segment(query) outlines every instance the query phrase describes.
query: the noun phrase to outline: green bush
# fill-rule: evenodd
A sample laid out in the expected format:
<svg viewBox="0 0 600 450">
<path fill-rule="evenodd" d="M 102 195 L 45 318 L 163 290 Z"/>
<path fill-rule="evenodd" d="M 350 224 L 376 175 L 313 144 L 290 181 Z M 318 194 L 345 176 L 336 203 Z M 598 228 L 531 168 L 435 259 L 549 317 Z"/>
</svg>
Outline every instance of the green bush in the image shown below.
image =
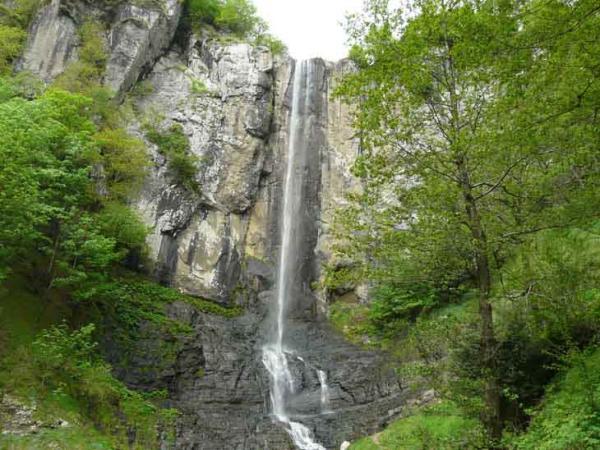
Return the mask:
<svg viewBox="0 0 600 450">
<path fill-rule="evenodd" d="M 47 0 L 15 0 L 8 2 L 0 3 L 0 24 L 15 26 L 23 30 L 26 30 L 39 9 Z"/>
<path fill-rule="evenodd" d="M 67 90 L 73 92 L 86 93 L 99 88 L 105 71 L 106 64 L 108 60 L 108 54 L 105 43 L 104 30 L 99 22 L 91 21 L 87 21 L 80 27 L 79 32 L 81 44 L 79 49 L 80 55 L 78 60 L 71 63 L 61 75 L 53 82 L 53 86 L 57 88 Z"/>
<path fill-rule="evenodd" d="M 200 189 L 196 176 L 198 169 L 198 158 L 191 153 L 189 141 L 180 124 L 174 124 L 166 131 L 159 131 L 157 127 L 150 124 L 146 124 L 145 129 L 147 138 L 158 147 L 159 152 L 166 158 L 168 168 L 172 176 L 177 183 L 190 191 L 198 193 Z"/>
<path fill-rule="evenodd" d="M 143 258 L 146 253 L 146 239 L 149 229 L 140 219 L 136 212 L 126 205 L 118 202 L 112 202 L 106 204 L 104 208 L 98 213 L 97 220 L 100 230 L 104 235 L 112 237 L 115 241 L 117 250 L 126 252 L 129 256 L 133 256 L 137 258 Z"/>
<path fill-rule="evenodd" d="M 150 164 L 147 152 L 141 140 L 130 135 L 122 128 L 107 128 L 94 135 L 94 141 L 100 146 L 100 157 L 98 161 L 102 166 L 102 182 L 106 183 L 107 195 L 122 201 L 126 201 L 138 192 L 144 181 Z"/>
<path fill-rule="evenodd" d="M 279 39 L 268 33 L 262 33 L 257 36 L 254 43 L 259 46 L 263 46 L 268 48 L 274 56 L 281 55 L 286 51 L 286 47 L 284 43 Z"/>
<path fill-rule="evenodd" d="M 285 46 L 282 41 L 269 34 L 266 22 L 257 15 L 256 7 L 248 0 L 187 0 L 184 19 L 189 21 L 192 28 L 198 30 L 202 24 L 207 24 L 228 33 L 238 39 L 245 39 L 255 45 L 267 47 L 276 55 L 285 52 Z"/>
<path fill-rule="evenodd" d="M 203 23 L 214 24 L 215 20 L 219 14 L 221 6 L 221 0 L 188 0 L 187 7 L 189 16 L 193 23 Z"/>
<path fill-rule="evenodd" d="M 331 305 L 329 312 L 329 319 L 333 326 L 349 340 L 358 344 L 362 344 L 369 340 L 376 333 L 368 319 L 369 309 L 366 305 L 362 305 L 353 299 L 347 300 L 343 299 L 339 299 Z"/>
<path fill-rule="evenodd" d="M 19 56 L 21 52 L 23 43 L 26 36 L 26 33 L 20 28 L 0 24 L 0 74 L 6 73 L 10 70 L 13 60 Z"/>
<path fill-rule="evenodd" d="M 554 383 L 547 389 L 547 393 L 542 404 L 533 412 L 533 419 L 527 432 L 521 436 L 509 437 L 507 441 L 511 448 L 526 450 L 553 450 L 594 449 L 600 447 L 600 349 L 592 348 L 583 353 L 577 352 L 568 358 L 570 368 Z"/>
<path fill-rule="evenodd" d="M 215 19 L 215 24 L 220 28 L 230 32 L 240 37 L 245 37 L 252 33 L 256 28 L 260 21 L 257 15 L 255 6 L 247 0 L 224 0 L 221 5 L 219 13 Z"/>
<path fill-rule="evenodd" d="M 105 305 L 112 310 L 112 314 L 129 327 L 137 327 L 143 319 L 156 323 L 171 323 L 172 321 L 165 316 L 165 308 L 170 304 L 178 301 L 190 304 L 200 311 L 225 317 L 237 317 L 242 311 L 238 308 L 227 308 L 211 301 L 183 294 L 175 289 L 159 285 L 153 281 L 145 280 L 135 276 L 121 278 L 115 281 L 95 285 L 89 290 L 82 291 L 77 294 L 78 298 L 86 300 L 92 299 Z"/>
<path fill-rule="evenodd" d="M 429 310 L 437 305 L 437 300 L 435 291 L 425 286 L 420 286 L 416 285 L 411 287 L 399 286 L 388 284 L 384 284 L 377 287 L 373 293 L 373 300 L 369 314 L 369 318 L 376 328 L 383 334 L 395 334 L 403 331 L 408 321 L 413 321 L 421 312 Z"/>
</svg>

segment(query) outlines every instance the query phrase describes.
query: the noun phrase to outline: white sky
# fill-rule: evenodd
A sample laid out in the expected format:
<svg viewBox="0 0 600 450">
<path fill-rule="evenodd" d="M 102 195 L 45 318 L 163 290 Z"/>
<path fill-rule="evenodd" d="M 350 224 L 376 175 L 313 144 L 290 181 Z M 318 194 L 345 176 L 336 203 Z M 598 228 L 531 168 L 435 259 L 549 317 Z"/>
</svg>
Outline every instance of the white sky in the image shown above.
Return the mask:
<svg viewBox="0 0 600 450">
<path fill-rule="evenodd" d="M 363 0 L 253 0 L 258 10 L 258 14 L 269 23 L 271 33 L 283 41 L 287 46 L 291 56 L 298 59 L 305 59 L 317 56 L 333 61 L 346 57 L 348 50 L 345 44 L 346 38 L 343 26 L 347 12 L 358 12 L 361 8 Z"/>
</svg>

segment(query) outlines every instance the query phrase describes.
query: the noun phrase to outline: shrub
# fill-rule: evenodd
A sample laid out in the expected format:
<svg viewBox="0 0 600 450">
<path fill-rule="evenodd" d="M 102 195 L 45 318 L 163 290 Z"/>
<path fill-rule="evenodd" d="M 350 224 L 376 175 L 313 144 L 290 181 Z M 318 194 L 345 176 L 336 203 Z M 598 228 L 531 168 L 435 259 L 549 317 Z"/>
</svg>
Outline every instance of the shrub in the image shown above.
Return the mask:
<svg viewBox="0 0 600 450">
<path fill-rule="evenodd" d="M 269 48 L 269 49 L 274 56 L 281 55 L 286 51 L 286 47 L 284 43 L 279 39 L 268 33 L 264 33 L 257 36 L 255 41 L 255 45 L 262 46 Z"/>
<path fill-rule="evenodd" d="M 18 57 L 21 52 L 22 47 L 26 34 L 22 29 L 15 27 L 0 24 L 0 74 L 5 73 L 9 70 L 14 59 Z"/>
<path fill-rule="evenodd" d="M 94 135 L 94 140 L 100 145 L 101 157 L 99 161 L 103 169 L 103 180 L 106 185 L 110 197 L 122 200 L 126 200 L 136 193 L 143 184 L 149 164 L 149 159 L 142 141 L 130 135 L 122 128 L 106 129 Z"/>
<path fill-rule="evenodd" d="M 183 187 L 190 191 L 198 193 L 201 188 L 196 180 L 196 176 L 198 169 L 198 158 L 191 153 L 189 141 L 180 124 L 173 124 L 167 131 L 161 132 L 154 126 L 150 124 L 146 124 L 145 128 L 147 138 L 158 147 L 159 152 L 166 158 L 169 171 L 176 182 Z"/>
<path fill-rule="evenodd" d="M 79 51 L 80 55 L 78 60 L 70 64 L 62 74 L 54 81 L 53 86 L 70 91 L 77 92 L 86 93 L 93 89 L 97 89 L 104 73 L 108 55 L 105 45 L 104 31 L 101 25 L 96 22 L 89 21 L 83 24 L 79 31 L 81 43 Z"/>
<path fill-rule="evenodd" d="M 219 13 L 215 19 L 215 23 L 218 27 L 228 31 L 240 37 L 245 37 L 255 30 L 260 21 L 256 14 L 256 9 L 254 5 L 247 0 L 224 0 L 219 11 Z"/>
<path fill-rule="evenodd" d="M 570 369 L 563 374 L 547 391 L 546 397 L 540 407 L 536 409 L 533 420 L 527 432 L 521 436 L 509 438 L 512 448 L 524 450 L 548 450 L 591 449 L 600 447 L 600 349 L 592 348 L 585 352 L 576 352 L 568 358 Z"/>
<path fill-rule="evenodd" d="M 117 250 L 121 251 L 125 250 L 129 256 L 138 259 L 145 256 L 146 248 L 146 237 L 148 233 L 148 228 L 131 208 L 124 204 L 116 202 L 110 202 L 98 213 L 97 220 L 101 231 L 104 235 L 112 237 L 115 241 Z"/>
<path fill-rule="evenodd" d="M 420 286 L 416 285 L 407 287 L 403 286 L 397 286 L 390 284 L 382 284 L 375 289 L 373 295 L 373 301 L 369 315 L 369 319 L 382 334 L 392 334 L 401 332 L 407 324 L 407 321 L 414 321 L 419 314 L 425 310 L 428 310 L 437 305 L 436 292 L 426 286 Z"/>
<path fill-rule="evenodd" d="M 14 0 L 10 2 L 3 2 L 5 3 L 0 5 L 0 24 L 15 26 L 23 30 L 26 30 L 40 8 L 46 0 Z M 5 4 L 8 3 L 10 7 Z"/>
<path fill-rule="evenodd" d="M 450 403 L 446 402 L 431 406 L 415 411 L 414 414 L 395 422 L 378 435 L 378 445 L 370 438 L 363 439 L 353 444 L 349 449 L 353 450 L 399 449 L 438 449 L 442 450 L 486 448 L 483 430 L 476 420 L 463 417 L 458 409 Z"/>
<path fill-rule="evenodd" d="M 187 5 L 189 16 L 193 23 L 203 23 L 214 24 L 216 18 L 219 14 L 221 4 L 220 0 L 188 0 Z"/>
</svg>

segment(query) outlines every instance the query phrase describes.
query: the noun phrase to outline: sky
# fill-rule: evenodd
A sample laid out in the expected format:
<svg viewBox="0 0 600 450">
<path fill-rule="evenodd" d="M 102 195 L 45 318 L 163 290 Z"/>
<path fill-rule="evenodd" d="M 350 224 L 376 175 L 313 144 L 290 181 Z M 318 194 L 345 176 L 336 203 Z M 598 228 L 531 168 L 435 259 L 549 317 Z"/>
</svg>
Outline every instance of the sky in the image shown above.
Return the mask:
<svg viewBox="0 0 600 450">
<path fill-rule="evenodd" d="M 298 59 L 307 59 L 313 57 L 321 57 L 327 60 L 335 61 L 347 56 L 346 38 L 343 26 L 347 12 L 358 12 L 361 8 L 363 0 L 253 0 L 258 10 L 258 14 L 269 23 L 271 33 L 285 43 L 291 56 Z"/>
</svg>

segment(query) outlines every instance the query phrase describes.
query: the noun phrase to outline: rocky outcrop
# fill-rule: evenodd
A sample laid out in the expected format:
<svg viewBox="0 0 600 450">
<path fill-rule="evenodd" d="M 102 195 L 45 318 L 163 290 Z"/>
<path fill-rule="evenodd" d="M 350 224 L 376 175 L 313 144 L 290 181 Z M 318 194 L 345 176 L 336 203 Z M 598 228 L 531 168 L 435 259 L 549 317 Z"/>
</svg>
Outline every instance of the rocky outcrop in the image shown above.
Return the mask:
<svg viewBox="0 0 600 450">
<path fill-rule="evenodd" d="M 42 8 L 31 26 L 25 52 L 17 68 L 32 72 L 47 82 L 51 81 L 63 72 L 70 63 L 77 59 L 78 49 L 81 43 L 78 30 L 83 23 L 91 21 L 103 24 L 106 28 L 104 39 L 109 56 L 105 76 L 105 84 L 120 96 L 130 89 L 144 70 L 148 70 L 153 66 L 154 62 L 170 45 L 178 25 L 183 3 L 178 0 L 169 0 L 130 2 L 112 2 L 108 0 L 52 0 Z"/>
<path fill-rule="evenodd" d="M 23 403 L 9 394 L 3 394 L 0 398 L 0 436 L 23 436 L 34 435 L 45 429 L 52 429 L 70 427 L 69 422 L 60 418 L 54 418 L 54 420 L 44 422 L 36 418 L 37 407 L 34 401 L 31 405 Z"/>
<path fill-rule="evenodd" d="M 173 50 L 159 60 L 145 82 L 151 86 L 151 94 L 136 101 L 143 120 L 160 118 L 158 128 L 167 129 L 174 124 L 180 124 L 200 165 L 195 179 L 200 187 L 200 193 L 187 192 L 177 186 L 176 181 L 169 177 L 164 159 L 155 148 L 153 153 L 156 169 L 136 206 L 153 230 L 150 240 L 152 254 L 172 284 L 189 294 L 202 296 L 224 303 L 235 301 L 231 294 L 239 287 L 251 212 L 256 202 L 258 192 L 264 177 L 270 170 L 266 163 L 271 152 L 268 143 L 273 115 L 273 61 L 269 51 L 244 44 L 224 46 L 191 38 L 187 49 Z M 266 253 L 255 253 L 254 258 L 264 257 Z"/>
<path fill-rule="evenodd" d="M 77 55 L 77 48 L 79 41 L 77 33 L 77 27 L 73 18 L 61 11 L 61 0 L 52 0 L 50 4 L 42 8 L 30 29 L 25 53 L 18 65 L 18 69 L 30 71 L 46 81 L 50 81 L 62 73 L 70 62 L 74 61 Z"/>
<path fill-rule="evenodd" d="M 102 344 L 119 377 L 137 389 L 168 389 L 171 404 L 182 411 L 177 434 L 177 449 L 292 449 L 287 433 L 270 415 L 269 380 L 261 359 L 276 270 L 282 188 L 287 155 L 294 61 L 284 58 L 274 58 L 268 50 L 243 43 L 226 44 L 201 36 L 175 36 L 181 10 L 180 0 L 119 2 L 82 0 L 54 0 L 42 9 L 34 22 L 20 67 L 51 81 L 77 58 L 79 42 L 78 28 L 89 19 L 103 23 L 108 60 L 104 82 L 121 98 L 128 94 L 137 116 L 129 130 L 146 141 L 153 164 L 141 193 L 133 203 L 151 230 L 148 242 L 157 279 L 187 293 L 224 304 L 245 306 L 243 317 L 228 319 L 197 312 L 192 306 L 177 303 L 170 306 L 170 315 L 193 327 L 192 336 L 168 336 L 146 323 L 134 348 L 123 348 L 108 335 Z M 348 171 L 360 147 L 349 125 L 350 109 L 330 98 L 337 76 L 352 68 L 345 62 L 335 64 L 315 60 L 310 81 L 315 87 L 305 109 L 311 128 L 302 189 L 306 203 L 302 221 L 305 239 L 297 256 L 304 288 L 290 313 L 289 338 L 298 354 L 291 355 L 294 378 L 301 386 L 290 417 L 305 424 L 327 448 L 338 448 L 343 441 L 374 432 L 397 414 L 407 395 L 393 372 L 385 366 L 383 356 L 351 346 L 331 330 L 325 321 L 327 302 L 313 291 L 312 283 L 318 281 L 320 265 L 332 259 L 330 223 L 346 192 L 361 188 Z M 198 189 L 185 188 L 171 173 L 164 153 L 147 138 L 148 125 L 164 132 L 177 125 L 189 143 L 189 149 L 199 162 L 195 178 Z M 331 412 L 321 413 L 321 386 L 317 371 L 327 374 Z"/>
</svg>

